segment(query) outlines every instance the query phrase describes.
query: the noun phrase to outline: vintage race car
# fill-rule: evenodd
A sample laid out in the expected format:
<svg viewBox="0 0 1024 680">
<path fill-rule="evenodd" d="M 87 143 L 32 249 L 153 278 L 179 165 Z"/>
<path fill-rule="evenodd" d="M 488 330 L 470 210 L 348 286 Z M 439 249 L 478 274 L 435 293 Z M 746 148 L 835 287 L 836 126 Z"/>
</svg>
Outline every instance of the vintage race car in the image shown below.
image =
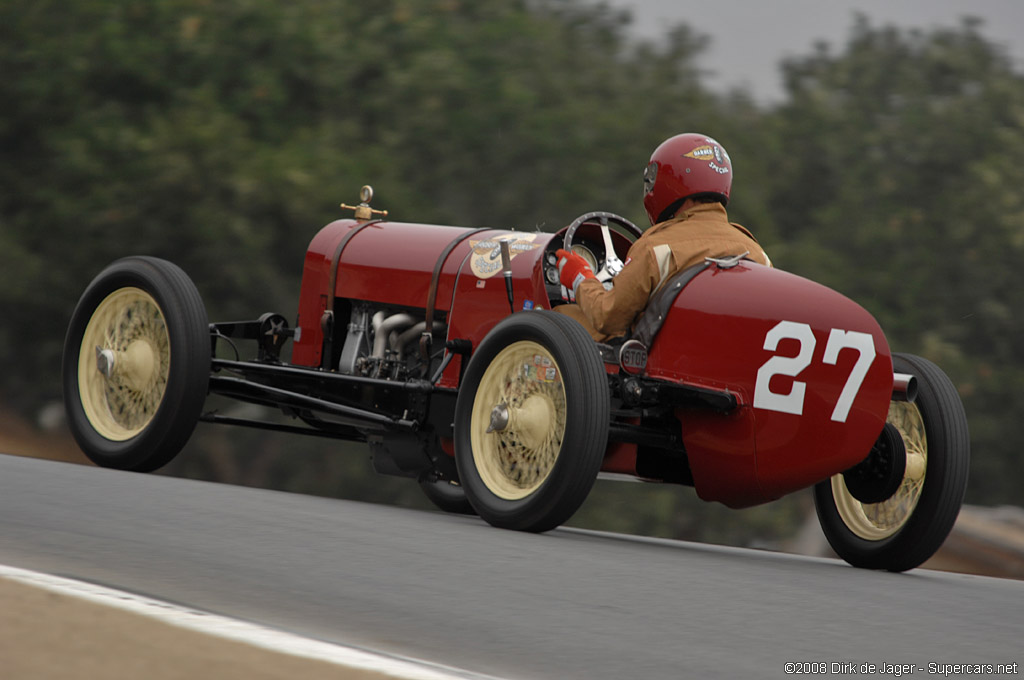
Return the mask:
<svg viewBox="0 0 1024 680">
<path fill-rule="evenodd" d="M 367 442 L 377 472 L 415 478 L 435 505 L 449 512 L 475 513 L 494 526 L 533 532 L 550 530 L 572 517 L 600 474 L 693 486 L 700 498 L 739 508 L 767 502 L 812 485 L 821 525 L 835 552 L 855 566 L 900 571 L 919 566 L 939 548 L 956 520 L 967 483 L 970 438 L 958 392 L 940 369 L 921 357 L 892 353 L 875 318 L 853 300 L 804 278 L 737 258 L 712 259 L 673 276 L 656 292 L 630 336 L 599 345 L 570 317 L 552 310 L 562 303 L 555 251 L 564 247 L 585 256 L 603 281 L 612 279 L 641 230 L 622 217 L 601 211 L 582 215 L 556 234 L 393 222 L 369 205 L 373 191 L 365 187 L 354 217 L 334 221 L 315 234 L 306 253 L 295 326 L 275 312 L 250 321 L 210 324 L 197 288 L 178 266 L 152 257 L 124 257 L 103 270 L 85 290 L 69 324 L 63 358 L 63 385 L 70 426 L 82 450 L 100 466 L 139 471 L 158 469 L 182 450 L 199 420 Z M 272 407 L 284 416 L 248 421 L 207 408 L 209 394 Z"/>
</svg>

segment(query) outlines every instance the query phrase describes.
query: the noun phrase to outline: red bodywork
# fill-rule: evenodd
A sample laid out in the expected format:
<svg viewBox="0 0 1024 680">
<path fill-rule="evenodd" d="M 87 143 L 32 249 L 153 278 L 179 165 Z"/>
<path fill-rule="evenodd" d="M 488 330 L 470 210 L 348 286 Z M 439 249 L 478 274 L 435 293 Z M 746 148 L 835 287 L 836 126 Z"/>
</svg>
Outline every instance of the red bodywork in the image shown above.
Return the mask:
<svg viewBox="0 0 1024 680">
<path fill-rule="evenodd" d="M 648 362 L 649 376 L 727 390 L 737 396 L 740 407 L 726 415 L 694 409 L 679 413 L 685 444 L 699 496 L 738 507 L 769 501 L 848 469 L 865 458 L 884 425 L 892 395 L 893 371 L 889 346 L 875 319 L 861 307 L 833 290 L 795 275 L 746 262 L 730 269 L 708 268 L 682 290 L 652 347 Z M 836 413 L 844 391 L 848 388 L 849 411 Z M 774 349 L 765 349 L 770 330 L 781 336 Z M 855 346 L 857 337 L 868 340 L 873 353 Z M 833 364 L 824 360 L 830 348 L 839 350 Z M 858 365 L 868 368 L 862 379 L 855 371 Z M 842 332 L 865 334 L 851 339 Z M 756 400 L 761 375 L 761 401 Z"/>
<path fill-rule="evenodd" d="M 456 227 L 388 222 L 379 222 L 366 225 L 346 243 L 340 255 L 334 295 L 339 298 L 377 302 L 402 307 L 421 309 L 425 307 L 434 269 L 441 254 L 452 242 L 461 239 L 441 265 L 434 310 L 448 317 L 449 338 L 467 338 L 476 346 L 493 326 L 510 312 L 496 248 L 498 238 L 510 238 L 516 310 L 531 306 L 538 309 L 550 308 L 542 276 L 541 257 L 545 247 L 554 235 L 549 233 L 488 230 L 478 231 Z M 339 220 L 328 225 L 315 236 L 306 254 L 297 324 L 302 330 L 293 350 L 292 363 L 307 366 L 320 366 L 323 335 L 320 321 L 328 302 L 328 291 L 333 262 L 338 246 L 349 232 L 361 224 L 354 220 Z M 460 369 L 457 359 L 446 370 L 439 383 L 440 387 L 457 388 Z M 457 298 L 458 308 L 451 311 Z"/>
<path fill-rule="evenodd" d="M 727 414 L 702 407 L 677 410 L 696 491 L 702 498 L 740 507 L 766 502 L 852 467 L 866 457 L 884 425 L 894 385 L 890 350 L 880 327 L 865 309 L 833 290 L 789 273 L 745 262 L 731 268 L 708 267 L 684 287 L 649 350 L 646 377 L 734 394 L 738 406 Z M 324 335 L 321 322 L 331 297 L 376 302 L 412 311 L 425 309 L 435 267 L 439 267 L 434 316 L 446 318 L 448 339 L 468 339 L 475 349 L 490 329 L 510 312 L 497 245 L 499 237 L 511 240 L 514 311 L 551 308 L 550 291 L 545 284 L 545 256 L 562 242 L 562 234 L 471 229 L 405 223 L 339 220 L 324 227 L 311 242 L 305 260 L 293 363 L 310 367 L 321 366 Z M 636 445 L 611 443 L 603 470 L 636 474 Z M 457 355 L 437 382 L 440 388 L 458 388 L 462 367 Z M 606 364 L 610 373 L 619 367 Z"/>
</svg>

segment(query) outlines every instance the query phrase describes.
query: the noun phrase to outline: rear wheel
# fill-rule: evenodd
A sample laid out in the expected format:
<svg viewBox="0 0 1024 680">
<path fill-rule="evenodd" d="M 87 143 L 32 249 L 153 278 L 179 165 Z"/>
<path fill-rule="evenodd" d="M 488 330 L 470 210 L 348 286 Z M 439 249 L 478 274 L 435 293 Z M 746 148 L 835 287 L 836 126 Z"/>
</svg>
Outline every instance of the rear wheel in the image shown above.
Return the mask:
<svg viewBox="0 0 1024 680">
<path fill-rule="evenodd" d="M 919 566 L 937 551 L 953 527 L 966 491 L 970 447 L 967 420 L 957 391 L 946 375 L 930 361 L 917 356 L 894 354 L 893 361 L 895 372 L 914 374 L 918 383 L 918 393 L 914 403 L 892 401 L 885 429 L 869 459 L 851 470 L 816 485 L 814 492 L 816 508 L 823 531 L 834 551 L 853 566 L 894 571 L 903 571 Z"/>
<path fill-rule="evenodd" d="M 111 264 L 90 283 L 73 313 L 65 341 L 62 366 L 65 405 L 71 430 L 82 451 L 99 466 L 147 472 L 165 465 L 181 450 L 196 425 L 207 393 L 210 365 L 210 343 L 207 316 L 197 289 L 184 272 L 171 262 L 149 257 L 128 257 Z"/>
<path fill-rule="evenodd" d="M 445 512 L 456 514 L 464 514 L 471 515 L 476 514 L 466 495 L 464 488 L 459 484 L 444 479 L 434 480 L 425 479 L 419 482 L 421 488 L 428 499 L 439 509 Z"/>
<path fill-rule="evenodd" d="M 610 407 L 606 377 L 596 346 L 583 328 L 571 318 L 545 311 L 514 314 L 498 324 L 485 338 L 470 360 L 456 406 L 455 433 L 456 462 L 467 497 L 480 516 L 495 526 L 533 532 L 546 531 L 563 523 L 579 508 L 595 482 L 606 447 Z"/>
</svg>

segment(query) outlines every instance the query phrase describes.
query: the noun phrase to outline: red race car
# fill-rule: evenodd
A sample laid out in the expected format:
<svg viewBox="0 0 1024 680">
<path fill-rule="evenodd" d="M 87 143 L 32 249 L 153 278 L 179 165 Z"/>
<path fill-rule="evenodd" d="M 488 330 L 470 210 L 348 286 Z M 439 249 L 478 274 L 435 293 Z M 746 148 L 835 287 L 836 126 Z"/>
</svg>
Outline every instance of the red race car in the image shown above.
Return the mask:
<svg viewBox="0 0 1024 680">
<path fill-rule="evenodd" d="M 958 393 L 940 368 L 920 357 L 893 353 L 871 314 L 844 296 L 812 281 L 738 258 L 710 260 L 677 274 L 655 293 L 631 335 L 606 344 L 595 343 L 577 322 L 552 310 L 562 302 L 555 251 L 562 247 L 583 255 L 602 281 L 612 278 L 640 230 L 619 215 L 586 213 L 555 234 L 391 222 L 369 205 L 373 192 L 366 186 L 354 217 L 329 223 L 313 238 L 306 252 L 296 325 L 271 312 L 251 321 L 211 324 L 192 280 L 175 264 L 149 257 L 125 257 L 106 268 L 86 288 L 71 319 L 63 356 L 63 385 L 71 429 L 84 452 L 100 466 L 147 472 L 168 463 L 184 446 L 199 420 L 367 442 L 379 473 L 416 478 L 433 502 L 448 512 L 475 512 L 494 526 L 537 532 L 557 527 L 578 510 L 600 473 L 693 486 L 700 498 L 738 508 L 764 503 L 811 485 L 823 531 L 837 553 L 855 566 L 900 571 L 919 566 L 939 548 L 955 522 L 967 484 L 970 438 Z M 246 421 L 203 409 L 209 393 L 273 407 L 291 418 Z"/>
</svg>

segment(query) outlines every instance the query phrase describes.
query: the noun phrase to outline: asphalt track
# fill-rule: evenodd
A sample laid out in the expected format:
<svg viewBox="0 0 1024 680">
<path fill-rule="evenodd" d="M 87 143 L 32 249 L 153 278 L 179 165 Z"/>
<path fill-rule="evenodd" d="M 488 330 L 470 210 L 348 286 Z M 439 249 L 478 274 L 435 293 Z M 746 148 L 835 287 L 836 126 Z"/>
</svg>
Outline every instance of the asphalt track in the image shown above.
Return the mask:
<svg viewBox="0 0 1024 680">
<path fill-rule="evenodd" d="M 472 518 L 114 471 L 0 455 L 0 563 L 92 582 L 321 639 L 419 658 L 477 672 L 512 678 L 784 678 L 787 663 L 854 664 L 910 664 L 912 676 L 940 677 L 929 664 L 1024 664 L 1024 582 L 917 570 L 901 575 L 857 570 L 835 561 L 748 550 L 563 529 L 537 536 L 496 530 Z M 876 672 L 873 677 L 895 677 L 895 673 Z"/>
</svg>

